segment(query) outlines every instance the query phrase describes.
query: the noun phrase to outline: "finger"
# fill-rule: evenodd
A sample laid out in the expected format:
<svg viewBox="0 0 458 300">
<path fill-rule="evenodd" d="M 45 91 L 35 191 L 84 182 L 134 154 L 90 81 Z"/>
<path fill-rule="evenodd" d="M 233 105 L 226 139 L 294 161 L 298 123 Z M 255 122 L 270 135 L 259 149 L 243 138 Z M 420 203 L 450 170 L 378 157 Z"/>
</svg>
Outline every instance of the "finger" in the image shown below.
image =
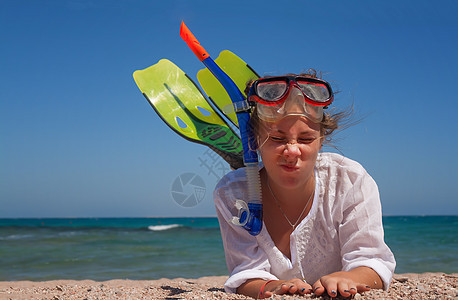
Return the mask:
<svg viewBox="0 0 458 300">
<path fill-rule="evenodd" d="M 349 288 L 349 291 L 351 295 L 356 295 L 357 291 L 357 288 L 354 286 L 353 286 Z"/>
<path fill-rule="evenodd" d="M 328 295 L 331 297 L 336 297 L 337 295 L 337 287 L 333 288 L 335 287 L 330 287 L 332 288 L 328 288 L 327 291 Z"/>
<path fill-rule="evenodd" d="M 325 289 L 322 284 L 320 280 L 319 280 L 315 282 L 312 287 L 313 291 L 317 296 L 321 296 L 325 291 Z"/>
<path fill-rule="evenodd" d="M 296 285 L 290 282 L 286 282 L 282 284 L 280 288 L 281 288 L 279 293 L 277 294 L 294 294 L 298 289 Z"/>
<path fill-rule="evenodd" d="M 275 294 L 282 295 L 282 294 L 286 294 L 288 291 L 290 284 L 286 283 L 288 282 L 283 282 L 272 291 L 274 295 Z"/>
<path fill-rule="evenodd" d="M 336 297 L 337 295 L 337 283 L 334 281 L 331 281 L 324 283 L 324 288 L 325 288 L 327 292 L 330 297 Z"/>
<path fill-rule="evenodd" d="M 313 293 L 313 288 L 310 284 L 306 283 L 304 283 L 301 287 L 299 291 L 299 293 L 303 295 L 305 294 L 309 294 Z"/>
<path fill-rule="evenodd" d="M 290 294 L 294 294 L 298 291 L 300 290 L 298 289 L 297 285 L 293 284 L 292 283 L 289 287 L 288 293 Z"/>
<path fill-rule="evenodd" d="M 259 299 L 269 298 L 273 296 L 274 294 L 274 293 L 269 291 L 266 291 L 262 294 L 262 298 Z"/>
<path fill-rule="evenodd" d="M 295 293 L 298 293 L 302 295 L 307 294 L 313 293 L 312 286 L 309 284 L 304 280 L 299 279 L 295 279 L 291 281 L 297 286 L 297 292 Z"/>
<path fill-rule="evenodd" d="M 370 290 L 371 290 L 370 286 L 363 284 L 357 284 L 356 286 L 358 293 L 362 292 L 366 292 Z"/>
<path fill-rule="evenodd" d="M 312 288 L 310 285 L 299 279 L 295 279 L 290 281 L 282 283 L 279 287 L 274 293 L 277 294 L 303 294 L 310 293 L 312 292 Z"/>
<path fill-rule="evenodd" d="M 325 276 L 319 279 L 319 280 L 325 290 L 319 289 L 318 291 L 322 292 L 321 293 L 320 295 L 326 291 L 330 297 L 336 297 L 337 295 L 337 280 L 334 278 L 330 276 Z"/>
<path fill-rule="evenodd" d="M 350 291 L 350 289 L 348 283 L 344 282 L 340 282 L 337 289 L 341 296 L 346 297 L 350 297 L 352 295 Z"/>
</svg>

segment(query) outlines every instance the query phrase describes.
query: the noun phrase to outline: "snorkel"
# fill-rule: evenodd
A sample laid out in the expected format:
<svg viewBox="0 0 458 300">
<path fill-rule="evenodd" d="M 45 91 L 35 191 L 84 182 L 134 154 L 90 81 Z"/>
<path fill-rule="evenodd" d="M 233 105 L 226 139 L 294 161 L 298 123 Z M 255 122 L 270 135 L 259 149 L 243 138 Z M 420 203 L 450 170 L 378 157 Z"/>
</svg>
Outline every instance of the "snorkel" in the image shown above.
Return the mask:
<svg viewBox="0 0 458 300">
<path fill-rule="evenodd" d="M 230 97 L 237 115 L 243 149 L 243 157 L 248 185 L 248 196 L 247 203 L 242 200 L 236 200 L 236 208 L 239 210 L 238 217 L 233 217 L 232 223 L 243 227 L 252 235 L 256 235 L 260 233 L 262 226 L 262 209 L 261 186 L 258 164 L 258 157 L 255 148 L 254 137 L 249 126 L 250 114 L 250 107 L 242 94 L 230 77 L 217 65 L 182 21 L 180 29 L 180 36 L 199 59 L 218 80 L 227 92 Z"/>
</svg>

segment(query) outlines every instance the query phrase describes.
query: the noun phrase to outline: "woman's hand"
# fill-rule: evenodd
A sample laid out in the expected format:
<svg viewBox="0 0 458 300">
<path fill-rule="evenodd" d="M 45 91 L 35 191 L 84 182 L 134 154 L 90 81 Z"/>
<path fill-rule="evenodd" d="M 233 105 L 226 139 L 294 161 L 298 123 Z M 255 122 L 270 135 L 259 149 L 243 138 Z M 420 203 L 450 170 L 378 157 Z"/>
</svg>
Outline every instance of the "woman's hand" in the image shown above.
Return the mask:
<svg viewBox="0 0 458 300">
<path fill-rule="evenodd" d="M 281 295 L 284 294 L 296 294 L 303 295 L 312 293 L 312 286 L 301 279 L 295 278 L 297 279 L 285 280 L 274 280 L 268 281 L 261 279 L 251 279 L 247 281 L 237 288 L 237 293 L 252 297 L 257 299 L 261 299 L 268 298 L 275 294 Z"/>
<path fill-rule="evenodd" d="M 333 273 L 322 277 L 313 284 L 313 290 L 316 295 L 321 295 L 326 292 L 332 297 L 336 297 L 339 294 L 344 297 L 349 297 L 356 294 L 368 291 L 372 288 L 384 288 L 381 280 L 377 273 L 368 267 L 360 267 L 349 271 L 342 271 Z"/>
<path fill-rule="evenodd" d="M 312 286 L 301 279 L 295 278 L 297 279 L 285 280 L 276 280 L 268 283 L 264 288 L 262 294 L 259 295 L 261 299 L 270 297 L 275 294 L 279 295 L 288 294 L 297 294 L 301 295 L 308 294 L 312 293 Z"/>
</svg>

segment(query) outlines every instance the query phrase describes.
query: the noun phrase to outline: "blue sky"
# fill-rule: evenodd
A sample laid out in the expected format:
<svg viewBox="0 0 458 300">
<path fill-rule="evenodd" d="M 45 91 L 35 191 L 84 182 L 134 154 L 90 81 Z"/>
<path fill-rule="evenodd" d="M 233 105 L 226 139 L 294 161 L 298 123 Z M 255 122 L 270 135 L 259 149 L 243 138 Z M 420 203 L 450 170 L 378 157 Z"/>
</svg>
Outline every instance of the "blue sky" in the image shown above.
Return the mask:
<svg viewBox="0 0 458 300">
<path fill-rule="evenodd" d="M 188 142 L 174 134 L 159 118 L 143 97 L 133 81 L 132 72 L 154 64 L 162 58 L 169 58 L 193 78 L 203 67 L 179 36 L 179 27 L 182 19 L 214 58 L 224 49 L 233 51 L 247 62 L 260 74 L 297 73 L 309 68 L 320 69 L 339 92 L 334 105 L 342 108 L 354 103 L 358 115 L 365 116 L 363 122 L 341 133 L 337 146 L 344 155 L 361 162 L 379 184 L 384 215 L 417 215 L 458 214 L 457 156 L 458 140 L 456 136 L 458 103 L 455 91 L 458 84 L 458 1 L 325 1 L 84 1 L 40 1 L 2 0 L 0 8 L 0 217 L 122 217 L 215 215 L 211 192 L 223 171 L 221 161 L 211 159 L 205 147 Z M 205 181 L 206 193 L 202 202 L 191 208 L 184 208 L 175 203 L 171 195 L 172 182 L 183 173 L 195 173 Z M 212 174 L 201 162 L 212 166 Z"/>
</svg>

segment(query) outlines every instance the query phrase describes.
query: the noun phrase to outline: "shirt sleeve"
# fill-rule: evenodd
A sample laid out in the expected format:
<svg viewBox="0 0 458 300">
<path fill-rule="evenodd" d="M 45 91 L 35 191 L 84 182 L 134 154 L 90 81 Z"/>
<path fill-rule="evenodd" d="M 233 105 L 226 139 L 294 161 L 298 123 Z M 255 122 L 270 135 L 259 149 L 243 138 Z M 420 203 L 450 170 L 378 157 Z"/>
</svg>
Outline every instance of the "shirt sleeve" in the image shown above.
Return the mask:
<svg viewBox="0 0 458 300">
<path fill-rule="evenodd" d="M 374 180 L 365 172 L 355 181 L 353 186 L 344 197 L 343 206 L 343 218 L 339 228 L 339 236 L 341 247 L 342 265 L 344 271 L 348 271 L 358 267 L 364 266 L 372 268 L 379 275 L 383 282 L 384 289 L 387 290 L 391 282 L 396 263 L 393 254 L 384 241 L 384 233 L 382 223 L 382 214 L 378 188 Z"/>
<path fill-rule="evenodd" d="M 279 279 L 270 273 L 270 264 L 267 255 L 258 245 L 256 237 L 252 236 L 243 228 L 231 223 L 233 215 L 231 212 L 233 206 L 235 210 L 235 200 L 233 195 L 227 186 L 218 188 L 214 191 L 214 199 L 217 215 L 220 225 L 221 234 L 225 252 L 226 261 L 230 276 L 224 286 L 226 292 L 235 293 L 237 288 L 247 280 L 258 278 L 266 280 Z"/>
</svg>

